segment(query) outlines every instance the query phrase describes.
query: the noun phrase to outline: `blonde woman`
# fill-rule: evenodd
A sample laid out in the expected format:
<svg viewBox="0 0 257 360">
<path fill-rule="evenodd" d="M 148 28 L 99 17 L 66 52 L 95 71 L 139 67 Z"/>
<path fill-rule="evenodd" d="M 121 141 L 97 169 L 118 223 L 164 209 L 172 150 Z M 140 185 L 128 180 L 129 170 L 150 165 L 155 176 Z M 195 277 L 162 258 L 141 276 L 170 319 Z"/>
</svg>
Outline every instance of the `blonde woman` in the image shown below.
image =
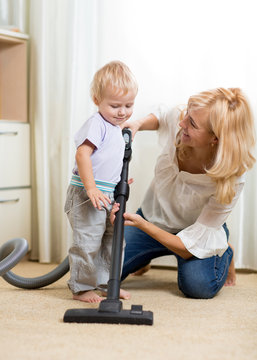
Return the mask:
<svg viewBox="0 0 257 360">
<path fill-rule="evenodd" d="M 236 280 L 233 259 L 233 251 L 228 242 L 229 233 L 225 221 L 237 202 L 245 182 L 243 174 L 253 166 L 255 160 L 251 152 L 255 143 L 253 118 L 247 100 L 240 89 L 232 88 L 228 89 L 219 88 L 202 92 L 195 96 L 190 97 L 185 111 L 172 110 L 167 112 L 160 110 L 139 120 L 126 122 L 124 126 L 130 127 L 134 135 L 139 130 L 157 130 L 168 135 L 164 148 L 157 161 L 154 178 L 146 194 L 141 207 L 136 214 L 124 213 L 126 247 L 122 279 L 150 263 L 153 258 L 165 255 L 175 255 L 178 262 L 178 286 L 185 295 L 194 298 L 213 298 L 224 284 L 233 286 Z M 114 208 L 114 213 L 119 205 Z"/>
<path fill-rule="evenodd" d="M 73 231 L 73 243 L 69 251 L 70 275 L 68 285 L 73 294 L 73 299 L 86 302 L 95 303 L 101 302 L 102 298 L 95 290 L 106 290 L 109 277 L 109 273 L 113 235 L 113 229 L 109 217 L 114 199 L 114 188 L 119 181 L 123 163 L 125 144 L 122 134 L 121 125 L 131 117 L 138 87 L 135 79 L 129 68 L 123 63 L 119 61 L 114 61 L 107 64 L 96 72 L 91 87 L 91 93 L 92 99 L 99 110 L 87 120 L 75 135 L 76 154 L 74 167 L 70 184 L 68 188 L 65 209 Z M 130 297 L 128 292 L 121 290 L 119 295 L 125 299 Z"/>
</svg>

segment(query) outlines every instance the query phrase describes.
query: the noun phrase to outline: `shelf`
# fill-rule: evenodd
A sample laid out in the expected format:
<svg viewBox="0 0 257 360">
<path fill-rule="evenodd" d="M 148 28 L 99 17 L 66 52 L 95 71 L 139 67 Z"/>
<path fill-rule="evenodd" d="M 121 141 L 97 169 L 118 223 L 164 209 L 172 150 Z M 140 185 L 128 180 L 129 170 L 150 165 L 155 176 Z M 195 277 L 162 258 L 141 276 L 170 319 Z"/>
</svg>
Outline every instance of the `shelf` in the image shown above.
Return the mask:
<svg viewBox="0 0 257 360">
<path fill-rule="evenodd" d="M 0 32 L 0 119 L 10 120 L 24 122 L 28 122 L 27 115 L 27 38 L 21 34 L 2 30 Z"/>
<path fill-rule="evenodd" d="M 14 38 L 27 40 L 29 39 L 29 35 L 22 33 L 14 31 L 4 29 L 0 28 L 0 38 L 2 34 L 5 37 L 9 37 Z"/>
</svg>

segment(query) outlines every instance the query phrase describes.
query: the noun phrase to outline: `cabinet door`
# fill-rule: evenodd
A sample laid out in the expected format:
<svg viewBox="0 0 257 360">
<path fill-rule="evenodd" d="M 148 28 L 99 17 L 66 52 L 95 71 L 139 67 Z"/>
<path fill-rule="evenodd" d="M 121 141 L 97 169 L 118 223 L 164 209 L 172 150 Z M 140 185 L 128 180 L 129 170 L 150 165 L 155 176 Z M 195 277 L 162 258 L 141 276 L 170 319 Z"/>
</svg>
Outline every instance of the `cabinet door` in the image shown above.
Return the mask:
<svg viewBox="0 0 257 360">
<path fill-rule="evenodd" d="M 25 238 L 30 245 L 31 237 L 31 189 L 18 189 L 16 190 L 0 190 L 0 227 L 1 231 L 0 238 L 0 245 L 4 243 L 8 240 L 13 238 L 20 237 Z"/>
<path fill-rule="evenodd" d="M 0 122 L 0 188 L 5 188 L 26 186 L 30 186 L 30 143 L 29 124 L 25 124 L 6 122 Z"/>
</svg>

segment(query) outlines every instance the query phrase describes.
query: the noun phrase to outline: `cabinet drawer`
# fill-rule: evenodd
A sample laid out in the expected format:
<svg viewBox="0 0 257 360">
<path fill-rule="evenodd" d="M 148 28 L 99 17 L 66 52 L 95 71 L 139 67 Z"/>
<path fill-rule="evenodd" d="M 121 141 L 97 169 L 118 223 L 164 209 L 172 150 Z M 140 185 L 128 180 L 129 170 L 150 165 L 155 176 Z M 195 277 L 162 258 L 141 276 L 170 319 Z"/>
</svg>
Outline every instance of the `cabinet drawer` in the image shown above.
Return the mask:
<svg viewBox="0 0 257 360">
<path fill-rule="evenodd" d="M 6 188 L 22 186 L 30 186 L 30 141 L 29 124 L 25 124 L 5 122 L 0 122 L 0 188 Z"/>
<path fill-rule="evenodd" d="M 16 190 L 0 190 L 0 227 L 1 231 L 0 236 L 0 245 L 12 238 L 19 237 L 25 238 L 30 245 L 31 237 L 31 189 L 18 189 Z"/>
</svg>

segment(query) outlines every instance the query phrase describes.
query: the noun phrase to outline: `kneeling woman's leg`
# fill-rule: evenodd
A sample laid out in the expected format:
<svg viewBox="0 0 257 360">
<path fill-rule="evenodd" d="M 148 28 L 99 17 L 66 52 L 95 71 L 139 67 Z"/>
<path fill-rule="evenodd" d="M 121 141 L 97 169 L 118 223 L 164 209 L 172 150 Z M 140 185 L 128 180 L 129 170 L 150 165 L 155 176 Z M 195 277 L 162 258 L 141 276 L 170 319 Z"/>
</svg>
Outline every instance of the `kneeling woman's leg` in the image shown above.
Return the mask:
<svg viewBox="0 0 257 360">
<path fill-rule="evenodd" d="M 233 250 L 229 247 L 228 248 L 222 257 L 216 256 L 204 259 L 199 259 L 194 257 L 187 260 L 182 259 L 181 257 L 177 257 L 178 261 L 178 284 L 179 288 L 186 296 L 194 298 L 213 298 L 223 286 L 226 280 L 228 273 L 229 266 L 231 262 L 233 255 Z"/>
</svg>

